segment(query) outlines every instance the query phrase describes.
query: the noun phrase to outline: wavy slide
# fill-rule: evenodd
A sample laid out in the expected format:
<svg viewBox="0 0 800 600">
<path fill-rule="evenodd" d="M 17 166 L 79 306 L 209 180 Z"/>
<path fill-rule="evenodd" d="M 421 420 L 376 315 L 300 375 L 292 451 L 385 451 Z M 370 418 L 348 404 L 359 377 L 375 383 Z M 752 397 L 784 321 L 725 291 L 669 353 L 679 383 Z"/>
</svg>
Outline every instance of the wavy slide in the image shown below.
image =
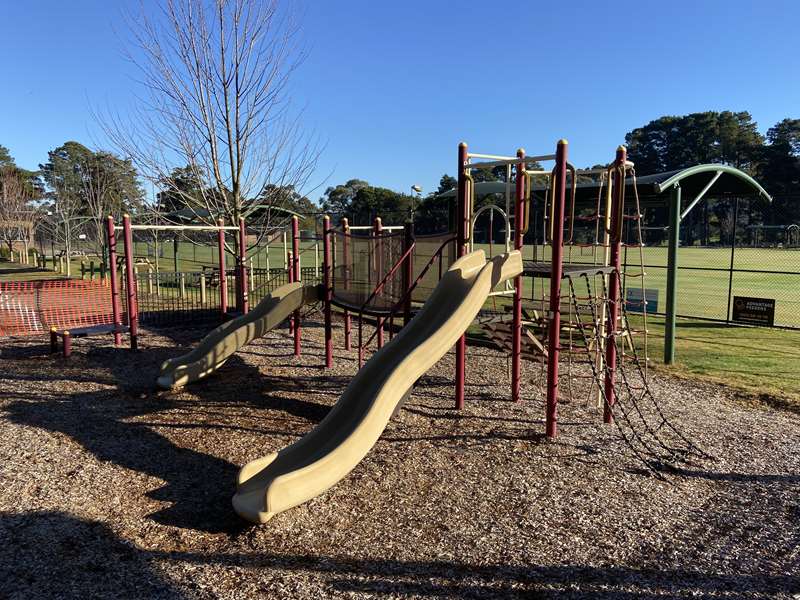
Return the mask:
<svg viewBox="0 0 800 600">
<path fill-rule="evenodd" d="M 241 348 L 257 338 L 262 336 L 285 320 L 290 314 L 304 305 L 315 302 L 319 299 L 318 285 L 306 285 L 299 282 L 284 285 L 278 288 L 265 297 L 261 302 L 245 315 L 224 323 L 209 333 L 196 348 L 185 355 L 167 360 L 162 365 L 157 381 L 158 386 L 165 389 L 183 386 L 213 373 Z"/>
<path fill-rule="evenodd" d="M 521 273 L 522 261 L 518 250 L 487 261 L 482 250 L 463 257 L 451 265 L 426 303 L 411 321 L 365 364 L 352 379 L 339 400 L 322 422 L 304 437 L 281 451 L 250 462 L 240 470 L 233 505 L 238 515 L 253 522 L 264 523 L 276 514 L 298 505 L 324 492 L 346 476 L 366 455 L 378 439 L 399 403 L 417 380 L 452 347 L 478 314 L 488 295 L 496 285 Z"/>
</svg>

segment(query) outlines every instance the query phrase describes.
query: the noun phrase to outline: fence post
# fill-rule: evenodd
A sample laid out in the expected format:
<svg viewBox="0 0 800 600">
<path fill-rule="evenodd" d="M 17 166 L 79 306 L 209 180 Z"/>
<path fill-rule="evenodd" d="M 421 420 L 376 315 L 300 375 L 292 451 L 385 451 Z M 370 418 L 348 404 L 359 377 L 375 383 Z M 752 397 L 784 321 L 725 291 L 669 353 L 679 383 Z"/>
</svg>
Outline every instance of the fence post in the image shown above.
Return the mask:
<svg viewBox="0 0 800 600">
<path fill-rule="evenodd" d="M 324 300 L 325 342 L 325 362 L 326 368 L 331 368 L 333 364 L 332 325 L 331 305 L 332 297 L 331 274 L 331 244 L 330 217 L 326 214 L 323 218 L 323 274 Z"/>
<path fill-rule="evenodd" d="M 301 282 L 301 272 L 299 250 L 299 221 L 298 216 L 294 215 L 291 222 L 292 248 L 292 264 L 293 282 Z M 293 317 L 294 323 L 294 353 L 297 358 L 301 353 L 301 335 L 300 310 L 296 310 Z"/>
<path fill-rule="evenodd" d="M 728 294 L 727 315 L 726 322 L 730 323 L 732 315 L 731 316 L 732 304 L 732 288 L 735 259 L 736 234 L 739 212 L 739 204 L 740 200 L 738 196 L 735 199 L 733 224 L 732 227 L 732 234 L 731 249 L 729 279 Z"/>
<path fill-rule="evenodd" d="M 249 280 L 248 278 L 249 285 L 249 292 L 253 292 L 255 288 L 254 283 L 254 270 L 253 257 L 249 257 Z"/>
<path fill-rule="evenodd" d="M 218 246 L 219 268 L 220 311 L 223 319 L 227 316 L 227 281 L 225 263 L 225 232 L 223 228 L 224 224 L 224 220 L 218 219 Z"/>
<path fill-rule="evenodd" d="M 349 289 L 350 260 L 349 251 L 350 241 L 349 236 L 350 234 L 348 218 L 343 218 L 341 221 L 343 233 L 342 253 L 343 257 L 343 268 L 342 272 L 343 280 L 343 286 L 345 290 Z M 345 350 L 351 351 L 351 333 L 352 325 L 350 311 L 344 309 L 344 328 Z"/>
<path fill-rule="evenodd" d="M 80 266 L 80 277 L 82 282 L 85 278 L 86 267 L 84 261 L 81 261 Z"/>
<path fill-rule="evenodd" d="M 239 258 L 238 256 L 239 266 L 238 272 L 239 278 L 238 287 L 240 294 L 240 309 L 243 314 L 247 314 L 249 301 L 247 269 L 247 258 L 246 239 L 245 222 L 244 217 L 239 216 L 239 229 L 238 233 L 239 239 Z"/>
<path fill-rule="evenodd" d="M 201 305 L 205 305 L 207 301 L 206 286 L 206 278 L 205 273 L 200 273 L 199 281 L 200 287 L 200 295 Z"/>
<path fill-rule="evenodd" d="M 664 364 L 673 364 L 675 357 L 675 341 L 676 327 L 678 250 L 680 242 L 680 229 L 681 189 L 677 184 L 671 191 L 669 209 L 668 250 L 667 271 L 664 352 Z"/>
<path fill-rule="evenodd" d="M 95 263 L 92 259 L 89 264 L 90 277 L 90 281 L 94 282 L 95 278 Z"/>
<path fill-rule="evenodd" d="M 133 264 L 133 243 L 130 216 L 126 214 L 123 217 L 123 225 L 126 275 L 128 306 L 128 316 L 131 346 L 132 351 L 138 349 L 138 312 L 136 282 L 136 273 Z"/>
<path fill-rule="evenodd" d="M 180 297 L 182 299 L 184 299 L 186 294 L 185 287 L 185 273 L 181 271 L 178 275 L 179 279 L 179 283 Z"/>
</svg>

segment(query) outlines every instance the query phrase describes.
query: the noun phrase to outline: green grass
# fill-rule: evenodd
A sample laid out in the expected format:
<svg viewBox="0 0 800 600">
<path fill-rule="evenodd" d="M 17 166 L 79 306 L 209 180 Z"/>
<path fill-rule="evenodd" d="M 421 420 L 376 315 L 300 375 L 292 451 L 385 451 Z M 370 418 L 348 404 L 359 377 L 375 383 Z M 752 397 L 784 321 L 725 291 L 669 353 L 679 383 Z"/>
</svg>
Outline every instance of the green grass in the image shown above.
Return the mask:
<svg viewBox="0 0 800 600">
<path fill-rule="evenodd" d="M 664 320 L 658 317 L 648 317 L 649 341 L 648 353 L 657 370 L 675 375 L 720 383 L 740 390 L 750 395 L 763 398 L 772 403 L 791 403 L 796 409 L 800 409 L 800 331 L 728 325 L 679 318 L 676 339 L 676 364 L 668 366 L 663 364 Z M 636 319 L 632 319 L 632 326 L 637 327 Z"/>
</svg>

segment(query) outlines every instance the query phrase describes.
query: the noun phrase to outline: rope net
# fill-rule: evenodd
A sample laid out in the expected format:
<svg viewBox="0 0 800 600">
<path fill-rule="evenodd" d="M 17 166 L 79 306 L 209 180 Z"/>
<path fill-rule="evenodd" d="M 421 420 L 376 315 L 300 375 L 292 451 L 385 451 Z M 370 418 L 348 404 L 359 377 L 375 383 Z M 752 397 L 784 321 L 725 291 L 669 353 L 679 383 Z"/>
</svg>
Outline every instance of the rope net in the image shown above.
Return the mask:
<svg viewBox="0 0 800 600">
<path fill-rule="evenodd" d="M 645 368 L 646 358 L 639 355 L 636 344 L 629 339 L 636 331 L 631 327 L 624 301 L 619 301 L 620 311 L 617 323 L 612 325 L 609 298 L 605 277 L 582 274 L 585 292 L 572 278 L 568 278 L 568 310 L 567 327 L 569 340 L 567 344 L 562 343 L 562 352 L 566 352 L 569 367 L 566 374 L 570 381 L 583 377 L 591 379 L 590 392 L 597 390 L 602 406 L 611 411 L 619 434 L 633 452 L 649 469 L 656 471 L 679 462 L 686 462 L 690 455 L 708 456 L 668 419 L 651 387 Z M 586 358 L 580 362 L 590 367 L 591 375 L 581 375 L 572 369 L 572 357 L 577 355 Z M 614 344 L 617 355 L 616 369 L 612 371 L 603 356 L 608 344 Z M 605 387 L 608 381 L 613 381 L 613 389 Z"/>
<path fill-rule="evenodd" d="M 111 289 L 106 282 L 73 280 L 42 280 L 25 282 L 0 282 L 0 336 L 24 336 L 41 334 L 54 327 L 60 330 L 113 324 Z M 122 321 L 126 322 L 124 299 L 121 294 Z"/>
</svg>

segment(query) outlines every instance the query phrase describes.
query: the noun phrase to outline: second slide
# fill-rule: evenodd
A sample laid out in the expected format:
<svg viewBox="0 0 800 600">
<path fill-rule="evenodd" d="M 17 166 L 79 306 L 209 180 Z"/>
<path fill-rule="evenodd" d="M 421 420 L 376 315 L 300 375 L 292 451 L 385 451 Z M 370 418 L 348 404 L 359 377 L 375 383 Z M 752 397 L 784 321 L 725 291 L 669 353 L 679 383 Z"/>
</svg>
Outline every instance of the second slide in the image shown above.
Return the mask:
<svg viewBox="0 0 800 600">
<path fill-rule="evenodd" d="M 158 386 L 165 389 L 183 386 L 213 373 L 241 348 L 279 325 L 294 311 L 306 304 L 316 302 L 319 298 L 318 287 L 297 282 L 284 285 L 271 292 L 246 314 L 223 324 L 213 330 L 190 352 L 182 356 L 167 360 L 163 363 L 157 381 Z"/>
</svg>

